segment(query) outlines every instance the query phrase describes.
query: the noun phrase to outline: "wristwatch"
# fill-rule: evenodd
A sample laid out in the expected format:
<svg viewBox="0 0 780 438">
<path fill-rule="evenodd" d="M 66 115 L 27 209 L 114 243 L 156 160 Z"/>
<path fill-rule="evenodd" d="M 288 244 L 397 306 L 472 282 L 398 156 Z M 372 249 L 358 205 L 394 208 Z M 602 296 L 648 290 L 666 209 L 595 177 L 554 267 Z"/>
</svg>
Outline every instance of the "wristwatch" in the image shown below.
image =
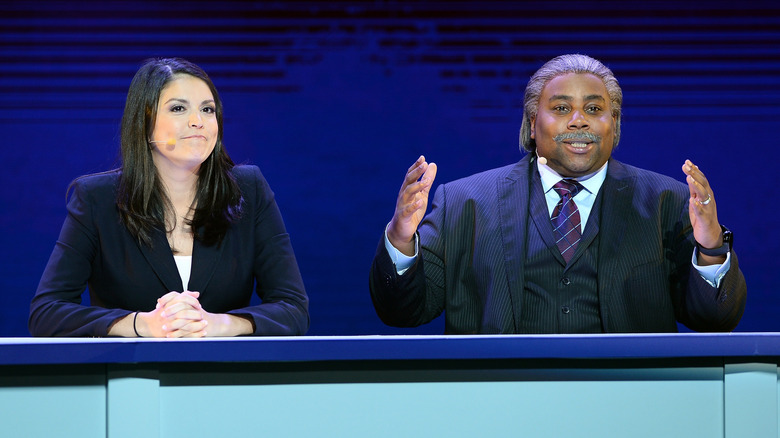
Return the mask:
<svg viewBox="0 0 780 438">
<path fill-rule="evenodd" d="M 702 247 L 697 241 L 697 247 L 700 253 L 710 256 L 719 256 L 724 255 L 731 251 L 733 244 L 733 233 L 728 229 L 725 226 L 721 225 L 722 231 L 723 244 L 717 248 L 709 249 Z"/>
</svg>

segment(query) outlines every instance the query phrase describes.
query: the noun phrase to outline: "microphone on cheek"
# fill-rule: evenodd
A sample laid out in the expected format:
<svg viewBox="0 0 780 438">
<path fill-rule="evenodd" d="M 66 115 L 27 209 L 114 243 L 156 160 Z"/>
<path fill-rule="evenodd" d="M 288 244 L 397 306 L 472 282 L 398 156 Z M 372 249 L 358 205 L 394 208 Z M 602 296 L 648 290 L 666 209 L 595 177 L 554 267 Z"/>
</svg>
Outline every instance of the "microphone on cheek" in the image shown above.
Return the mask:
<svg viewBox="0 0 780 438">
<path fill-rule="evenodd" d="M 149 142 L 153 144 L 156 143 L 165 143 L 165 145 L 169 146 L 173 146 L 176 144 L 176 140 L 173 138 L 169 138 L 168 140 L 164 141 L 151 141 Z"/>
</svg>

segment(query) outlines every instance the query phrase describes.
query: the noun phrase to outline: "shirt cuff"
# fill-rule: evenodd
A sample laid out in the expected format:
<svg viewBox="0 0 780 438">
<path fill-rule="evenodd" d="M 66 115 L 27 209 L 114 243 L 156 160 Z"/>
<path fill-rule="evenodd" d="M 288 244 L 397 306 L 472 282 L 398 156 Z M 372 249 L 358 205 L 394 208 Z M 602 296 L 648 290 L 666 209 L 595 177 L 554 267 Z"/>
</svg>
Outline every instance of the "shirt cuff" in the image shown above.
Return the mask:
<svg viewBox="0 0 780 438">
<path fill-rule="evenodd" d="M 385 247 L 389 255 L 395 266 L 398 275 L 403 275 L 414 263 L 418 254 L 418 241 L 417 234 L 414 235 L 415 249 L 414 255 L 410 257 L 397 250 L 389 241 L 387 234 L 387 227 L 384 234 L 384 239 Z"/>
<path fill-rule="evenodd" d="M 698 248 L 694 248 L 692 259 L 692 263 L 694 267 L 705 281 L 713 287 L 718 288 L 722 279 L 726 274 L 730 267 L 730 260 L 731 256 L 730 252 L 727 253 L 725 262 L 721 264 L 702 266 L 697 265 Z"/>
</svg>

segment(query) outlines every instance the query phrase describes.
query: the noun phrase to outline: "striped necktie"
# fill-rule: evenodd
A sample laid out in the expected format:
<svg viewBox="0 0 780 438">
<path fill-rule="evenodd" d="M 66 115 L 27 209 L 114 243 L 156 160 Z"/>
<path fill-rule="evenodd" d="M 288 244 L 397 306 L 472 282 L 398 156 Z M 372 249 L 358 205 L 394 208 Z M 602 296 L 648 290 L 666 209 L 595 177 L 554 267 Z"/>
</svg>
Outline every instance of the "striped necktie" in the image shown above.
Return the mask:
<svg viewBox="0 0 780 438">
<path fill-rule="evenodd" d="M 581 223 L 579 211 L 573 199 L 579 191 L 583 188 L 577 181 L 569 179 L 563 179 L 554 185 L 553 188 L 561 198 L 554 209 L 551 219 L 554 230 L 554 234 L 558 248 L 567 264 L 575 253 L 577 245 L 581 238 Z"/>
</svg>

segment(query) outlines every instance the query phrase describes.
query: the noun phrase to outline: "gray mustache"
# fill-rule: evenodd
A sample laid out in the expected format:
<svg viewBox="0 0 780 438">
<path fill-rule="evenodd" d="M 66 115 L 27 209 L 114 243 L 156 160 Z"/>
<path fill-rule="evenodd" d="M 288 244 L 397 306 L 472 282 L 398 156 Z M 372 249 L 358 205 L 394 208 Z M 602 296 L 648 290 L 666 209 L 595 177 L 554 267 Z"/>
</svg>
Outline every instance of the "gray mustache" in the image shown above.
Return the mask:
<svg viewBox="0 0 780 438">
<path fill-rule="evenodd" d="M 572 132 L 562 133 L 555 136 L 553 138 L 554 141 L 559 142 L 566 140 L 581 139 L 586 139 L 592 142 L 601 142 L 601 136 L 585 131 L 580 131 L 576 132 Z"/>
</svg>

